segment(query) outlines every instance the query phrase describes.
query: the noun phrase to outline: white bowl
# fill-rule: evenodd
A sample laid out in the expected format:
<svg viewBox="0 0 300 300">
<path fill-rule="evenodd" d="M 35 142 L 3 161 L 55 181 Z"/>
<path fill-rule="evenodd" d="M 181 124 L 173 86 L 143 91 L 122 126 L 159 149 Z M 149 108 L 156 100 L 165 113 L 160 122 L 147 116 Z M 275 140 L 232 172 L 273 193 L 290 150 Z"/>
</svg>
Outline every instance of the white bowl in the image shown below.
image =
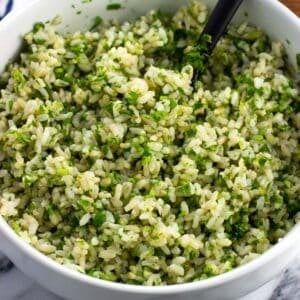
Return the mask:
<svg viewBox="0 0 300 300">
<path fill-rule="evenodd" d="M 209 300 L 218 299 L 235 299 L 248 295 L 245 299 L 263 299 L 270 296 L 282 272 L 299 251 L 300 239 L 300 224 L 296 225 L 287 236 L 265 253 L 253 261 L 234 270 L 219 276 L 198 282 L 159 287 L 149 287 L 129 285 L 99 280 L 70 270 L 53 261 L 36 250 L 19 238 L 0 216 L 0 249 L 25 273 L 53 292 L 65 298 L 72 299 L 104 299 L 108 300 L 117 299 L 129 300 L 146 299 L 205 299 Z M 11 14 L 0 23 L 0 73 L 9 60 L 17 54 L 21 45 L 21 36 L 32 28 L 34 22 L 51 19 L 58 14 L 64 18 L 60 29 L 70 31 L 81 29 L 87 29 L 91 24 L 93 18 L 98 15 L 105 19 L 116 18 L 123 20 L 131 19 L 135 16 L 144 14 L 151 9 L 160 9 L 164 11 L 173 11 L 188 1 L 182 0 L 124 0 L 125 9 L 114 11 L 107 11 L 105 6 L 112 1 L 106 0 L 95 0 L 85 4 L 83 0 L 34 0 L 23 9 Z M 271 38 L 285 43 L 290 63 L 296 67 L 296 53 L 300 52 L 300 20 L 277 0 L 252 0 L 245 1 L 237 16 L 236 21 L 246 20 L 261 27 L 269 34 Z M 206 0 L 207 4 L 212 7 L 216 1 Z M 258 291 L 265 293 L 258 296 Z M 81 14 L 75 13 L 81 10 Z"/>
</svg>

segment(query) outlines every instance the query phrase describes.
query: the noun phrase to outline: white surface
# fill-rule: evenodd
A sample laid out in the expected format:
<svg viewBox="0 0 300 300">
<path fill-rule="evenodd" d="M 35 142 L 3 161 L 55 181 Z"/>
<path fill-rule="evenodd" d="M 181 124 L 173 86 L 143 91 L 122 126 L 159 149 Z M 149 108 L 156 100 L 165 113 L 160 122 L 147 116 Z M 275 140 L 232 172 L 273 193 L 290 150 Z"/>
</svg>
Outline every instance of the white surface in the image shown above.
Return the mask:
<svg viewBox="0 0 300 300">
<path fill-rule="evenodd" d="M 160 289 L 168 292 L 168 296 L 159 297 L 144 293 L 148 288 L 135 288 L 128 286 L 115 285 L 111 283 L 90 279 L 68 271 L 58 266 L 17 239 L 0 218 L 0 244 L 9 256 L 26 272 L 51 289 L 74 299 L 135 299 L 194 299 L 199 297 L 195 288 L 199 289 L 201 285 L 203 299 L 232 299 L 234 295 L 252 290 L 270 279 L 283 269 L 296 251 L 296 243 L 299 239 L 299 228 L 292 233 L 289 238 L 252 263 L 227 274 L 203 282 L 181 286 L 167 287 Z M 4 65 L 8 58 L 12 56 L 12 50 L 16 50 L 19 43 L 19 34 L 28 30 L 36 20 L 50 18 L 57 14 L 64 14 L 64 19 L 73 24 L 72 28 L 80 28 L 83 24 L 87 25 L 88 16 L 103 15 L 110 19 L 110 14 L 121 15 L 125 11 L 110 13 L 106 12 L 101 14 L 101 7 L 105 8 L 107 1 L 94 1 L 87 5 L 81 4 L 81 0 L 43 0 L 37 5 L 38 11 L 33 6 L 23 15 L 15 16 L 10 26 L 9 20 L 3 22 L 3 26 L 0 25 L 0 42 L 9 46 L 1 48 L 0 67 Z M 295 57 L 295 49 L 300 50 L 300 28 L 299 21 L 286 10 L 272 9 L 277 6 L 275 0 L 254 0 L 244 3 L 250 8 L 249 17 L 252 22 L 260 25 L 272 36 L 282 40 L 288 39 L 292 42 L 288 50 L 291 57 Z M 5 275 L 0 274 L 0 299 L 6 300 L 23 299 L 55 299 L 52 295 L 39 288 L 15 269 Z M 147 4 L 152 7 L 159 3 L 168 8 L 171 3 L 176 5 L 183 1 L 172 2 L 172 0 L 158 1 L 160 0 L 144 1 L 142 6 L 138 4 L 140 0 L 131 0 L 136 3 L 128 13 L 132 15 L 133 10 L 148 10 Z M 77 16 L 71 8 L 71 3 L 76 3 L 76 6 L 83 10 L 82 14 Z M 140 291 L 141 295 L 129 294 L 133 289 Z M 181 297 L 178 293 L 184 290 L 192 290 L 196 291 L 190 293 L 186 291 Z M 158 291 L 160 288 L 154 288 L 150 291 Z M 207 289 L 210 281 L 212 288 Z M 256 296 L 257 299 L 263 299 L 262 296 Z M 27 0 L 25 4 L 29 4 L 31 0 Z M 213 287 L 218 283 L 219 287 Z M 173 291 L 176 295 L 170 295 Z M 18 292 L 18 294 L 8 294 Z M 285 298 L 289 300 L 294 298 Z"/>
</svg>

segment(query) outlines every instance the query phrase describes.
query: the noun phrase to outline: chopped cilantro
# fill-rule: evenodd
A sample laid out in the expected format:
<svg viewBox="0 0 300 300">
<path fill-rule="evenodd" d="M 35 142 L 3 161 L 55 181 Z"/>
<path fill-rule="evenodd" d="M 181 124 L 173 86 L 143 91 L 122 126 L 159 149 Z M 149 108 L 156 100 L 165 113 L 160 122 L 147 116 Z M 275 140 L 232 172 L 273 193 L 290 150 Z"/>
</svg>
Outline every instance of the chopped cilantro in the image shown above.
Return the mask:
<svg viewBox="0 0 300 300">
<path fill-rule="evenodd" d="M 106 7 L 107 10 L 117 10 L 121 8 L 122 8 L 121 4 L 117 3 L 110 3 L 112 4 L 108 4 Z"/>
<path fill-rule="evenodd" d="M 190 64 L 193 68 L 201 73 L 204 73 L 206 69 L 206 65 L 208 60 L 208 54 L 209 46 L 211 43 L 211 36 L 207 35 L 203 35 L 197 45 L 192 47 L 185 53 L 184 62 L 186 64 Z"/>
<path fill-rule="evenodd" d="M 12 76 L 15 82 L 22 84 L 23 84 L 27 81 L 26 80 L 21 70 L 15 69 L 12 72 Z"/>
<path fill-rule="evenodd" d="M 136 92 L 132 91 L 126 96 L 128 97 L 125 97 L 125 102 L 126 102 L 130 105 L 136 105 L 138 101 L 139 96 Z"/>
<path fill-rule="evenodd" d="M 206 169 L 206 167 L 207 159 L 201 156 L 202 155 L 197 155 L 196 159 L 197 167 L 199 170 L 200 171 L 205 171 Z"/>
<path fill-rule="evenodd" d="M 300 53 L 296 54 L 296 59 L 298 68 L 300 69 Z"/>
<path fill-rule="evenodd" d="M 197 131 L 197 129 L 193 126 L 191 126 L 186 132 L 186 136 L 189 137 L 194 137 L 196 135 Z"/>
<path fill-rule="evenodd" d="M 156 111 L 151 114 L 151 115 L 154 120 L 158 122 L 166 118 L 168 114 L 166 111 Z"/>
<path fill-rule="evenodd" d="M 22 177 L 22 182 L 25 188 L 31 187 L 36 180 L 37 182 L 38 177 L 34 175 L 32 175 L 27 174 Z"/>
<path fill-rule="evenodd" d="M 93 219 L 93 222 L 94 226 L 100 227 L 106 220 L 106 212 L 103 210 L 99 210 L 101 211 L 98 211 L 95 215 Z"/>
<path fill-rule="evenodd" d="M 102 24 L 103 21 L 101 17 L 100 16 L 96 16 L 90 29 L 90 31 L 91 31 L 95 30 L 98 26 Z"/>
<path fill-rule="evenodd" d="M 64 168 L 58 168 L 56 171 L 57 175 L 61 176 L 65 176 L 70 174 L 69 173 L 68 169 Z"/>
<path fill-rule="evenodd" d="M 73 53 L 78 54 L 83 53 L 86 49 L 87 48 L 86 44 L 82 43 L 78 43 L 80 44 L 77 44 L 71 47 L 70 49 Z"/>
<path fill-rule="evenodd" d="M 90 202 L 90 201 L 85 198 L 81 198 L 81 199 L 77 201 L 76 205 L 79 209 L 83 209 L 84 211 L 88 211 L 88 209 L 91 203 Z"/>
<path fill-rule="evenodd" d="M 38 38 L 34 37 L 34 42 L 39 45 L 43 45 L 46 41 L 46 40 L 42 38 Z"/>
<path fill-rule="evenodd" d="M 249 224 L 245 221 L 244 221 L 242 217 L 238 216 L 238 214 L 234 215 L 227 220 L 225 221 L 224 225 L 226 230 L 229 234 L 230 238 L 235 240 L 237 239 L 241 239 L 249 230 Z M 240 218 L 235 222 L 234 222 L 236 218 Z"/>
<path fill-rule="evenodd" d="M 14 102 L 13 100 L 9 100 L 8 104 L 10 112 L 12 110 Z"/>
<path fill-rule="evenodd" d="M 177 105 L 177 101 L 173 99 L 170 99 L 170 110 L 173 110 Z"/>
<path fill-rule="evenodd" d="M 194 103 L 193 108 L 193 110 L 197 110 L 203 107 L 203 103 L 202 105 L 201 101 L 196 101 L 198 102 Z"/>
<path fill-rule="evenodd" d="M 34 24 L 33 28 L 32 32 L 33 30 L 33 33 L 36 33 L 40 30 L 45 28 L 45 27 L 44 23 L 40 22 L 38 22 Z"/>
<path fill-rule="evenodd" d="M 56 77 L 56 78 L 61 79 L 64 77 L 65 72 L 63 68 L 61 67 L 57 67 L 54 69 L 54 73 Z"/>
<path fill-rule="evenodd" d="M 190 209 L 194 209 L 198 207 L 199 207 L 199 197 L 194 195 L 189 197 L 185 200 L 187 202 L 188 206 Z"/>
<path fill-rule="evenodd" d="M 30 142 L 31 140 L 30 135 L 23 133 L 19 132 L 14 133 L 16 134 L 16 138 L 18 142 L 25 144 Z"/>
<path fill-rule="evenodd" d="M 237 76 L 236 79 L 237 84 L 253 84 L 253 80 L 246 75 L 247 74 L 241 74 Z"/>
<path fill-rule="evenodd" d="M 286 131 L 291 130 L 291 127 L 287 124 L 282 124 L 284 125 L 279 125 L 278 128 L 280 131 Z"/>
<path fill-rule="evenodd" d="M 54 213 L 54 209 L 53 206 L 49 205 L 47 209 L 47 212 L 49 216 L 54 215 L 55 211 Z"/>
<path fill-rule="evenodd" d="M 176 192 L 176 196 L 181 197 L 187 197 L 192 196 L 193 192 L 192 191 L 192 184 L 188 183 L 183 185 L 182 186 L 176 187 L 175 194 Z"/>
<path fill-rule="evenodd" d="M 264 141 L 264 137 L 261 135 L 257 134 L 252 136 L 252 140 L 259 142 Z"/>
</svg>

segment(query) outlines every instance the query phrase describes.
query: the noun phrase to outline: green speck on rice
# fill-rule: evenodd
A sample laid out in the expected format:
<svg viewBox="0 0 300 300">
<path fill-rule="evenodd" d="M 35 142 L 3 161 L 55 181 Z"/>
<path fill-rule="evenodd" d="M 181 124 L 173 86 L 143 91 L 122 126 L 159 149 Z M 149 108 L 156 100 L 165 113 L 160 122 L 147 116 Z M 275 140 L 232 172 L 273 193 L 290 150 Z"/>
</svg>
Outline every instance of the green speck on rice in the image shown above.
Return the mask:
<svg viewBox="0 0 300 300">
<path fill-rule="evenodd" d="M 122 8 L 122 5 L 119 3 L 111 3 L 107 5 L 106 9 L 109 10 L 118 10 Z"/>
<path fill-rule="evenodd" d="M 121 24 L 102 22 L 99 17 L 91 31 L 62 35 L 54 30 L 58 19 L 49 24 L 36 23 L 32 32 L 25 35 L 26 50 L 20 54 L 18 62 L 11 64 L 1 76 L 0 117 L 0 213 L 23 239 L 43 253 L 65 266 L 97 278 L 133 284 L 154 285 L 166 285 L 200 280 L 226 272 L 257 257 L 268 249 L 289 231 L 300 218 L 299 141 L 300 116 L 299 109 L 299 93 L 295 82 L 287 71 L 284 48 L 281 43 L 270 40 L 260 29 L 245 23 L 232 26 L 216 47 L 195 89 L 191 85 L 193 69 L 190 64 L 182 65 L 182 51 L 193 46 L 207 19 L 208 12 L 206 6 L 198 2 L 181 8 L 172 16 L 152 11 L 134 21 Z"/>
<path fill-rule="evenodd" d="M 297 64 L 299 71 L 300 69 L 300 53 L 297 53 L 296 56 Z"/>
</svg>

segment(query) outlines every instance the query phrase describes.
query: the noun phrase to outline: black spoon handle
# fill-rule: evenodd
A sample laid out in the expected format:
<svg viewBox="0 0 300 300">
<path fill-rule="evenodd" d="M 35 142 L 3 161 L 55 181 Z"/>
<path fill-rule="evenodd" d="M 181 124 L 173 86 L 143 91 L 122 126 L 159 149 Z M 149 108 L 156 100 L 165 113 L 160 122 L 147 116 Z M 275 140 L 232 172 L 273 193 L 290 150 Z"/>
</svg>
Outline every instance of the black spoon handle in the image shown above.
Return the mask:
<svg viewBox="0 0 300 300">
<path fill-rule="evenodd" d="M 227 27 L 243 0 L 219 0 L 212 13 L 203 31 L 202 35 L 206 34 L 211 36 L 211 42 L 208 50 L 208 54 L 210 54 L 216 45 L 218 41 L 225 31 Z"/>
</svg>

